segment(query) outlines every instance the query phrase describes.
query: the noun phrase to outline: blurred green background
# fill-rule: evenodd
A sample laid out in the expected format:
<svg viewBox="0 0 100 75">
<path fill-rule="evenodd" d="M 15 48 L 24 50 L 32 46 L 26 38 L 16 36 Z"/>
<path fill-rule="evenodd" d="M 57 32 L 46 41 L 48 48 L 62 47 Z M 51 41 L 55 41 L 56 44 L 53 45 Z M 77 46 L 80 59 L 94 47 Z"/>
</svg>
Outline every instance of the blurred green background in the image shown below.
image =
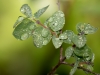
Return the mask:
<svg viewBox="0 0 100 75">
<path fill-rule="evenodd" d="M 56 65 L 59 59 L 59 49 L 56 50 L 52 44 L 52 42 L 50 42 L 47 46 L 43 46 L 45 47 L 39 49 L 34 46 L 32 37 L 24 41 L 20 41 L 14 38 L 12 34 L 13 30 L 13 26 L 18 17 L 18 16 L 23 15 L 20 11 L 20 7 L 24 4 L 27 3 L 32 9 L 33 13 L 37 11 L 39 9 L 46 6 L 46 5 L 50 5 L 50 6 L 47 10 L 41 17 L 40 19 L 42 23 L 57 10 L 58 10 L 56 3 L 57 0 L 0 0 L 0 75 L 45 75 L 50 71 L 52 67 Z M 100 22 L 100 0 L 60 0 L 61 6 L 61 10 L 65 13 L 66 23 L 63 30 L 68 29 L 72 30 L 76 33 L 77 33 L 75 27 L 76 29 L 76 24 L 80 22 L 90 23 L 92 25 L 99 28 Z M 95 72 L 100 72 L 100 64 L 99 66 L 100 60 L 99 61 L 100 53 L 99 52 L 100 48 L 100 28 L 95 34 L 89 35 L 87 37 L 88 40 L 87 43 L 95 54 L 94 69 Z M 57 70 L 57 72 L 56 73 L 60 75 L 68 75 L 69 71 L 70 71 L 71 67 L 63 65 L 61 65 Z M 77 70 L 75 74 L 76 75 L 80 74 L 83 75 L 87 75 L 81 70 Z M 69 46 L 64 44 L 64 46 L 63 44 L 64 50 Z"/>
</svg>

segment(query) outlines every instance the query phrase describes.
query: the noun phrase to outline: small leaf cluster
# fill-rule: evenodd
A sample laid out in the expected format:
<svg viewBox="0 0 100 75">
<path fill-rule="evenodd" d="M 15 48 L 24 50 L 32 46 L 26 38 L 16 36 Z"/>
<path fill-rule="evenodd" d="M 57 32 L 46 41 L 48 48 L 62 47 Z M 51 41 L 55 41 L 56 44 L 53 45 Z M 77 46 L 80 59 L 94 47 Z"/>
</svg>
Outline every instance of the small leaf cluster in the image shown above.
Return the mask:
<svg viewBox="0 0 100 75">
<path fill-rule="evenodd" d="M 71 75 L 73 75 L 77 69 L 78 65 L 79 67 L 81 62 L 89 63 L 93 63 L 94 59 L 94 54 L 91 50 L 90 47 L 85 43 L 87 42 L 86 35 L 88 34 L 92 34 L 96 32 L 97 30 L 98 29 L 94 27 L 89 24 L 83 23 L 81 23 L 77 24 L 76 28 L 78 32 L 78 34 L 76 34 L 71 30 L 66 30 L 63 32 L 61 32 L 63 27 L 64 27 L 65 21 L 65 17 L 63 12 L 59 10 L 52 14 L 43 24 L 39 21 L 39 17 L 46 11 L 49 6 L 49 5 L 40 9 L 35 13 L 33 15 L 31 8 L 27 5 L 29 4 L 26 4 L 22 5 L 22 6 L 20 10 L 21 12 L 22 13 L 27 17 L 19 16 L 13 27 L 14 29 L 13 34 L 15 38 L 21 40 L 25 40 L 29 38 L 31 35 L 33 38 L 33 42 L 35 46 L 39 48 L 43 47 L 43 46 L 48 44 L 50 41 L 51 39 L 53 44 L 56 49 L 61 47 L 63 43 L 72 45 L 68 47 L 65 51 L 65 55 L 66 59 L 70 59 L 70 57 L 74 57 L 76 61 L 74 64 L 74 67 L 71 69 L 70 74 Z M 91 64 L 86 65 L 88 66 L 84 66 L 90 70 L 92 70 L 93 69 Z"/>
<path fill-rule="evenodd" d="M 67 38 L 70 38 L 65 40 L 64 39 L 65 43 L 73 44 L 71 45 L 73 46 L 68 47 L 65 52 L 66 59 L 69 59 L 70 57 L 74 57 L 76 61 L 73 68 L 71 69 L 70 74 L 71 75 L 73 75 L 77 69 L 77 67 L 82 66 L 83 66 L 88 69 L 92 71 L 93 69 L 92 65 L 93 65 L 94 58 L 94 54 L 91 50 L 91 48 L 85 43 L 87 42 L 86 35 L 95 33 L 96 32 L 98 28 L 96 28 L 92 26 L 89 24 L 84 23 L 80 23 L 78 24 L 77 24 L 76 28 L 78 32 L 77 36 L 76 34 L 74 34 L 71 30 L 70 32 L 71 36 Z M 86 64 L 88 65 L 83 65 Z"/>
</svg>

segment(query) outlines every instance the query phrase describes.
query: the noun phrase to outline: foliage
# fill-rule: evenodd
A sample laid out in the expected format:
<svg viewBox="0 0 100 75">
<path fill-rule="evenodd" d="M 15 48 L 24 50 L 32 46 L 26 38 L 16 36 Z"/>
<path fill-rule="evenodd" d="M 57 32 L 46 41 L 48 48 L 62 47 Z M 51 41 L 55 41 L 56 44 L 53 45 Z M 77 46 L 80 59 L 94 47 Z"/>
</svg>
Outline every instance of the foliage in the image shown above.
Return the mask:
<svg viewBox="0 0 100 75">
<path fill-rule="evenodd" d="M 65 51 L 65 55 L 66 59 L 71 59 L 69 58 L 74 57 L 76 61 L 75 62 L 72 69 L 71 68 L 70 75 L 73 75 L 77 69 L 81 65 L 82 65 L 86 64 L 85 68 L 86 68 L 92 71 L 93 69 L 91 62 L 92 64 L 94 60 L 94 54 L 91 50 L 91 48 L 85 43 L 87 42 L 86 35 L 88 34 L 92 34 L 96 32 L 97 30 L 98 29 L 94 27 L 87 23 L 81 23 L 77 24 L 76 28 L 78 32 L 78 34 L 76 34 L 71 30 L 65 30 L 63 33 L 62 30 L 63 26 L 64 28 L 65 20 L 64 14 L 63 12 L 59 10 L 52 14 L 52 16 L 51 16 L 46 20 L 44 24 L 41 23 L 38 19 L 47 9 L 49 6 L 49 5 L 40 9 L 34 14 L 32 14 L 31 8 L 27 5 L 29 4 L 26 4 L 22 5 L 22 6 L 20 10 L 26 17 L 20 16 L 18 18 L 13 27 L 14 27 L 14 29 L 13 34 L 15 38 L 21 40 L 25 40 L 29 38 L 31 36 L 32 36 L 34 41 L 33 41 L 35 46 L 39 48 L 43 47 L 43 45 L 47 45 L 50 41 L 52 38 L 52 42 L 54 46 L 56 49 L 61 47 L 63 43 L 72 45 L 68 47 Z"/>
</svg>

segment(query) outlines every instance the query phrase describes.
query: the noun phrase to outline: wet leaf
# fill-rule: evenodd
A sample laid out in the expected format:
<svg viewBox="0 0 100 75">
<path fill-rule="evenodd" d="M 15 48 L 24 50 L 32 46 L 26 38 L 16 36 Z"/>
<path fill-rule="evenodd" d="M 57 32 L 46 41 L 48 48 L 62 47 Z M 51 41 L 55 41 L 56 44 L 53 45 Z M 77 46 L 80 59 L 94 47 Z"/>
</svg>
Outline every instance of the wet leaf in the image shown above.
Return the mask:
<svg viewBox="0 0 100 75">
<path fill-rule="evenodd" d="M 38 27 L 36 28 L 35 29 L 33 33 L 32 32 L 33 36 L 33 41 L 35 46 L 39 48 L 41 48 L 43 45 L 43 38 L 41 34 L 41 33 L 43 29 L 43 27 Z"/>
<path fill-rule="evenodd" d="M 74 50 L 75 49 L 71 46 L 67 48 L 65 52 L 65 56 L 67 60 L 68 59 L 72 56 Z"/>
<path fill-rule="evenodd" d="M 33 35 L 31 34 L 33 30 L 34 30 L 36 26 L 34 22 L 26 18 L 24 19 L 23 20 L 23 21 L 16 26 L 13 32 L 13 34 L 16 39 L 25 40 L 28 38 L 29 38 L 29 36 Z"/>
<path fill-rule="evenodd" d="M 88 61 L 92 60 L 94 55 L 93 54 L 90 48 L 86 45 L 84 47 L 80 48 L 76 47 L 74 51 L 75 55 L 79 57 L 79 58 L 83 58 L 83 60 Z"/>
<path fill-rule="evenodd" d="M 29 4 L 26 4 L 22 5 L 22 6 L 20 10 L 22 13 L 28 17 L 32 17 L 32 13 L 31 8 L 27 5 Z"/>
<path fill-rule="evenodd" d="M 91 71 L 93 71 L 93 69 L 92 65 L 87 65 L 87 69 Z"/>
<path fill-rule="evenodd" d="M 76 71 L 79 64 L 79 61 L 76 61 L 73 68 L 71 70 L 69 75 L 74 75 L 74 74 Z"/>
<path fill-rule="evenodd" d="M 87 34 L 92 34 L 94 33 L 99 29 L 92 26 L 89 24 L 88 23 L 85 27 L 84 33 Z"/>
<path fill-rule="evenodd" d="M 47 37 L 50 32 L 48 29 L 44 28 L 43 28 L 42 32 L 42 36 L 45 37 Z"/>
<path fill-rule="evenodd" d="M 72 44 L 72 39 L 75 34 L 74 35 L 73 31 L 69 30 L 65 30 L 67 31 L 63 31 L 65 32 L 63 33 L 67 35 L 67 39 L 64 40 L 64 43 Z"/>
<path fill-rule="evenodd" d="M 51 37 L 51 33 L 49 33 L 47 37 L 43 38 L 43 45 L 47 45 L 50 41 L 52 36 Z"/>
<path fill-rule="evenodd" d="M 62 11 L 56 11 L 48 20 L 49 25 L 48 26 L 54 31 L 58 31 L 62 29 L 65 23 L 65 19 L 64 14 Z"/>
<path fill-rule="evenodd" d="M 43 39 L 43 45 L 47 45 L 50 41 L 52 37 L 51 33 L 48 29 L 44 28 L 43 27 L 42 34 L 41 32 Z"/>
<path fill-rule="evenodd" d="M 76 28 L 79 33 L 84 32 L 85 24 L 86 23 L 78 23 L 76 27 Z"/>
<path fill-rule="evenodd" d="M 36 12 L 34 15 L 35 18 L 38 18 L 46 11 L 49 6 L 49 5 L 45 7 L 44 7 Z"/>
<path fill-rule="evenodd" d="M 13 27 L 14 28 L 20 23 L 23 21 L 24 17 L 20 16 L 19 16 Z"/>
<path fill-rule="evenodd" d="M 84 46 L 85 45 L 87 40 L 86 39 L 85 35 L 74 35 L 72 39 L 72 41 L 76 46 L 80 48 Z"/>
<path fill-rule="evenodd" d="M 95 54 L 93 54 L 95 53 L 91 54 L 91 59 L 92 57 L 91 62 L 93 63 L 95 58 Z"/>
<path fill-rule="evenodd" d="M 99 29 L 95 27 L 90 25 L 90 24 L 83 23 L 79 23 L 76 28 L 78 29 L 76 30 L 80 33 L 88 34 L 92 34 L 96 32 L 96 31 Z"/>
<path fill-rule="evenodd" d="M 54 35 L 52 38 L 53 46 L 54 44 L 55 48 L 58 48 L 62 45 L 63 41 L 64 40 L 60 40 L 60 39 L 55 37 Z"/>
<path fill-rule="evenodd" d="M 49 30 L 40 26 L 41 27 L 38 27 L 33 31 L 32 36 L 33 34 L 33 39 L 35 46 L 40 48 L 44 45 L 46 45 L 50 42 L 51 38 L 51 34 Z"/>
<path fill-rule="evenodd" d="M 63 33 L 59 35 L 59 39 L 67 39 L 67 34 L 68 33 L 64 32 Z"/>
</svg>

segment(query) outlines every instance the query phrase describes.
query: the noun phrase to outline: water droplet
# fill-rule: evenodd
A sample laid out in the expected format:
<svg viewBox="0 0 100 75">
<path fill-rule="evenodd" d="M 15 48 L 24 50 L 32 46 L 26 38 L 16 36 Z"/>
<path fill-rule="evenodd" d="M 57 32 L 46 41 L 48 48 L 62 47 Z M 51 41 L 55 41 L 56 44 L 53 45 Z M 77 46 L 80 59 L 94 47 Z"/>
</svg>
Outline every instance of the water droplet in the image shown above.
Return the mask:
<svg viewBox="0 0 100 75">
<path fill-rule="evenodd" d="M 31 32 L 29 32 L 29 34 L 30 36 Z"/>
<path fill-rule="evenodd" d="M 64 14 L 60 14 L 61 17 L 64 17 Z"/>
<path fill-rule="evenodd" d="M 26 33 L 22 35 L 21 36 L 21 40 L 25 40 L 30 36 Z"/>
<path fill-rule="evenodd" d="M 46 40 L 45 40 L 43 41 L 43 45 L 45 45 L 49 42 Z"/>
<path fill-rule="evenodd" d="M 51 18 L 50 16 L 49 22 L 52 22 L 53 20 L 52 16 Z"/>
<path fill-rule="evenodd" d="M 24 29 L 23 31 L 25 31 Z"/>
<path fill-rule="evenodd" d="M 56 26 L 57 26 L 57 23 L 53 24 Z"/>
<path fill-rule="evenodd" d="M 61 36 L 61 38 L 64 38 L 64 36 Z"/>
<path fill-rule="evenodd" d="M 83 37 L 79 36 L 79 39 L 82 40 L 82 38 Z"/>
<path fill-rule="evenodd" d="M 35 28 L 35 27 L 36 26 L 32 25 L 28 28 L 31 30 Z"/>
</svg>

